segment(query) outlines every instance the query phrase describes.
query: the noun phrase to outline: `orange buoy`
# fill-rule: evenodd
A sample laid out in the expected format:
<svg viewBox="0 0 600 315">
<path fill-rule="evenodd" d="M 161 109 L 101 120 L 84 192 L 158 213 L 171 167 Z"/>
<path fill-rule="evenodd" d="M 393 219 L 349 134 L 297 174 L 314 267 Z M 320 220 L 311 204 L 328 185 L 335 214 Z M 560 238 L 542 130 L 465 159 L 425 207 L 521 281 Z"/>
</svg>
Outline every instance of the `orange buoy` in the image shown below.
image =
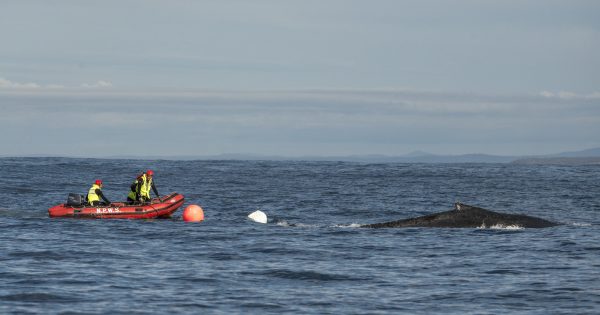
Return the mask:
<svg viewBox="0 0 600 315">
<path fill-rule="evenodd" d="M 184 209 L 183 214 L 183 220 L 187 222 L 200 222 L 204 220 L 204 214 L 203 210 L 200 206 L 196 205 L 189 205 Z"/>
</svg>

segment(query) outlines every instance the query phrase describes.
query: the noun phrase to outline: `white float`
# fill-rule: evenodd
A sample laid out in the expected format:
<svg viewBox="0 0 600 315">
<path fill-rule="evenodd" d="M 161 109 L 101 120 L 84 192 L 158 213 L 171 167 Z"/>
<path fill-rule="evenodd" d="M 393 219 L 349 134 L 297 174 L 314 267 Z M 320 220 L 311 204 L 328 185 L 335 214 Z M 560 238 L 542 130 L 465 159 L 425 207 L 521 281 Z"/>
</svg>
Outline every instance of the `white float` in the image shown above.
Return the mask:
<svg viewBox="0 0 600 315">
<path fill-rule="evenodd" d="M 267 217 L 267 215 L 263 212 L 259 210 L 257 210 L 248 215 L 248 218 L 255 222 L 266 224 L 268 220 Z"/>
</svg>

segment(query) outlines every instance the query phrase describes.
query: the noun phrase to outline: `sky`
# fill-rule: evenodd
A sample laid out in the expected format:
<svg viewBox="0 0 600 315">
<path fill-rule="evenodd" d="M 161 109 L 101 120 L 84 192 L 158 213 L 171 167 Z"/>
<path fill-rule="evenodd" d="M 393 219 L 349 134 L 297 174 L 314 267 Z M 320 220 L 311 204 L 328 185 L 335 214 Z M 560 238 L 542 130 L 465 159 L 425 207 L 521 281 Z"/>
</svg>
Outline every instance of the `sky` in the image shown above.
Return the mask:
<svg viewBox="0 0 600 315">
<path fill-rule="evenodd" d="M 440 154 L 483 153 L 505 155 L 545 154 L 600 147 L 600 1 L 400 1 L 313 0 L 127 1 L 0 1 L 0 156 L 47 155 L 99 157 L 121 155 L 153 156 L 208 155 L 231 153 L 294 156 L 364 155 L 369 154 L 401 155 L 420 150 Z"/>
</svg>

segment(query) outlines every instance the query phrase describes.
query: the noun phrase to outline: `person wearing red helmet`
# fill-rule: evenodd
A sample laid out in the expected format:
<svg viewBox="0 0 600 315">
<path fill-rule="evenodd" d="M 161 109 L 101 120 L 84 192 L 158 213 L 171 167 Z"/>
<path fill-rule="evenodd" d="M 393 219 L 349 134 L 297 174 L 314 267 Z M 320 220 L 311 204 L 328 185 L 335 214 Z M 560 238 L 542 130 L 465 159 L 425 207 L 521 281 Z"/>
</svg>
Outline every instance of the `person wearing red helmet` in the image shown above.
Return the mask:
<svg viewBox="0 0 600 315">
<path fill-rule="evenodd" d="M 97 179 L 90 189 L 89 189 L 87 197 L 88 203 L 93 206 L 97 206 L 101 205 L 103 206 L 108 205 L 112 204 L 111 203 L 104 195 L 101 190 L 103 186 L 102 180 L 98 179 Z M 100 197 L 104 201 L 102 202 L 100 201 Z"/>
<path fill-rule="evenodd" d="M 150 190 L 152 190 L 160 200 L 160 196 L 155 185 L 153 180 L 153 176 L 154 172 L 150 169 L 143 173 L 136 178 L 136 179 L 130 187 L 130 191 L 127 198 L 128 203 L 132 204 L 138 202 L 142 203 L 147 202 L 151 200 L 150 194 Z"/>
</svg>

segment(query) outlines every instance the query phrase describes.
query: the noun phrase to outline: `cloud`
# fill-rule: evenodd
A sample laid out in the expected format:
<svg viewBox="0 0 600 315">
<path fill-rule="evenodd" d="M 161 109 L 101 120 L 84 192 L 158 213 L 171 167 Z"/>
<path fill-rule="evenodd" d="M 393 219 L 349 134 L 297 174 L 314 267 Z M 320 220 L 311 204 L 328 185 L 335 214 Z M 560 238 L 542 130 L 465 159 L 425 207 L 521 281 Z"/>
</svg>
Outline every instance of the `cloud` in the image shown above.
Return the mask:
<svg viewBox="0 0 600 315">
<path fill-rule="evenodd" d="M 600 108 L 595 100 L 548 92 L 543 95 L 492 95 L 396 89 L 378 90 L 302 90 L 272 91 L 142 90 L 72 88 L 68 89 L 6 90 L 0 92 L 3 114 L 0 118 L 0 142 L 6 144 L 7 152 L 19 152 L 47 147 L 48 152 L 76 152 L 74 148 L 85 148 L 90 155 L 96 149 L 88 143 L 90 139 L 103 139 L 108 153 L 165 153 L 173 151 L 186 154 L 231 152 L 287 154 L 356 154 L 369 153 L 398 154 L 418 149 L 441 153 L 481 152 L 486 153 L 534 153 L 540 148 L 550 152 L 597 145 L 597 135 L 600 131 Z M 22 135 L 31 140 L 31 148 L 20 146 Z M 136 146 L 130 147 L 131 137 L 122 135 L 135 135 Z"/>
<path fill-rule="evenodd" d="M 550 98 L 568 100 L 578 100 L 576 99 L 585 100 L 591 100 L 600 99 L 600 92 L 595 92 L 587 94 L 579 94 L 572 92 L 566 91 L 552 92 L 544 90 L 539 93 L 539 95 L 545 98 Z"/>
<path fill-rule="evenodd" d="M 91 84 L 84 83 L 80 85 L 82 86 L 80 87 L 87 88 L 108 88 L 113 86 L 113 84 L 111 82 L 102 80 L 100 80 L 95 83 Z"/>
<path fill-rule="evenodd" d="M 25 88 L 26 89 L 36 88 L 40 88 L 40 85 L 36 83 L 20 83 L 11 81 L 0 77 L 0 88 L 17 89 Z"/>
<path fill-rule="evenodd" d="M 44 85 L 32 82 L 22 83 L 13 81 L 0 77 L 0 89 L 26 89 L 30 90 L 47 89 L 72 89 L 77 87 L 70 86 L 66 86 L 59 84 L 48 84 Z M 92 84 L 84 83 L 79 86 L 81 88 L 110 88 L 114 86 L 110 81 L 100 80 Z"/>
<path fill-rule="evenodd" d="M 4 97 L 5 105 L 11 100 L 16 104 L 29 104 L 29 107 L 44 111 L 48 109 L 47 104 L 56 103 L 62 110 L 75 111 L 97 110 L 104 112 L 126 113 L 131 111 L 138 112 L 142 106 L 145 113 L 155 113 L 165 119 L 193 114 L 198 114 L 200 119 L 217 115 L 222 116 L 225 120 L 252 114 L 265 119 L 272 116 L 276 121 L 285 116 L 293 120 L 298 115 L 309 115 L 315 122 L 328 117 L 367 119 L 375 117 L 383 120 L 414 116 L 427 117 L 440 117 L 444 119 L 471 119 L 479 117 L 501 116 L 518 118 L 525 113 L 534 113 L 538 116 L 563 110 L 583 112 L 587 110 L 599 114 L 594 100 L 600 98 L 600 93 L 578 94 L 566 92 L 553 93 L 548 91 L 539 92 L 539 96 L 522 94 L 518 95 L 493 95 L 401 89 L 332 89 L 310 90 L 261 90 L 257 91 L 231 90 L 193 90 L 177 89 L 157 90 L 93 89 L 113 86 L 109 81 L 99 81 L 94 84 L 85 84 L 86 88 L 40 89 L 33 91 L 5 91 L 0 97 Z"/>
</svg>

